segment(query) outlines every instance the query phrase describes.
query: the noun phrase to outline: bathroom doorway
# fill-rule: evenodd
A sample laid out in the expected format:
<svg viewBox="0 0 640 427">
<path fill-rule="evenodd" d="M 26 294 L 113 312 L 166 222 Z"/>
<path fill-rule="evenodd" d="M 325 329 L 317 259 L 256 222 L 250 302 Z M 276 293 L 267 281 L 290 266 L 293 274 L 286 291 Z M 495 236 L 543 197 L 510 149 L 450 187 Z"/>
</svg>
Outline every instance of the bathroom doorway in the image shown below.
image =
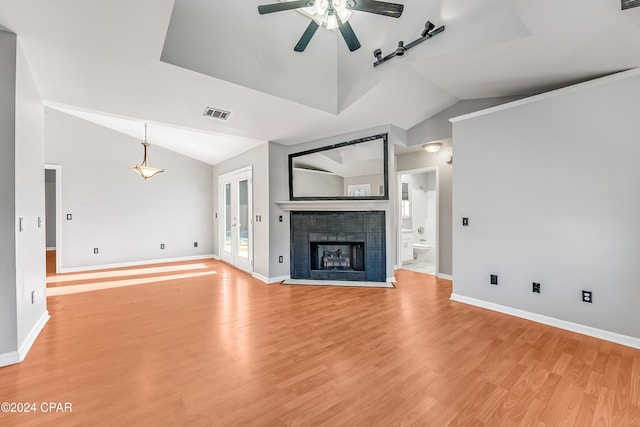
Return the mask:
<svg viewBox="0 0 640 427">
<path fill-rule="evenodd" d="M 399 245 L 397 265 L 401 268 L 432 275 L 438 275 L 439 248 L 438 187 L 438 167 L 425 168 L 398 172 L 399 193 L 399 222 L 398 239 Z"/>
</svg>

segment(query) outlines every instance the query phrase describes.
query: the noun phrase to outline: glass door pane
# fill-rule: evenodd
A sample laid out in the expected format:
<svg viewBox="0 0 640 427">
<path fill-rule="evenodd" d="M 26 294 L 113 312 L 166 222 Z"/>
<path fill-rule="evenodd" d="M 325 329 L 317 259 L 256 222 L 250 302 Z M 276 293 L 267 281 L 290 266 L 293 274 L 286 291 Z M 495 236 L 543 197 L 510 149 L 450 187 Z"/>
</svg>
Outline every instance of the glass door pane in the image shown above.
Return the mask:
<svg viewBox="0 0 640 427">
<path fill-rule="evenodd" d="M 237 211 L 238 219 L 238 235 L 237 256 L 245 260 L 249 260 L 249 224 L 250 220 L 249 215 L 249 196 L 248 198 L 249 182 L 246 178 L 242 180 L 238 181 L 238 207 Z"/>
<path fill-rule="evenodd" d="M 232 215 L 231 192 L 231 183 L 224 184 L 224 198 L 225 202 L 224 213 L 224 225 L 225 229 L 224 242 L 224 251 L 232 254 Z"/>
</svg>

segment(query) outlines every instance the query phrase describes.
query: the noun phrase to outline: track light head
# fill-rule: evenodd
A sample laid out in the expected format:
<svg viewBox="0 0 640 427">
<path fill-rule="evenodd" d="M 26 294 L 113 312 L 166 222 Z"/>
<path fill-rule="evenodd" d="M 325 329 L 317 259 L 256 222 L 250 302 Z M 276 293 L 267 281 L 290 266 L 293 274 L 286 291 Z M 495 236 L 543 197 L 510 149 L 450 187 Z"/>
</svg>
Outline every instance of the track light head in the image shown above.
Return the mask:
<svg viewBox="0 0 640 427">
<path fill-rule="evenodd" d="M 376 60 L 373 64 L 374 68 L 397 56 L 404 56 L 405 52 L 423 42 L 443 32 L 445 29 L 444 25 L 437 28 L 435 26 L 431 21 L 426 21 L 420 37 L 410 42 L 405 47 L 404 41 L 399 41 L 396 49 L 384 57 L 380 48 L 373 51 L 373 54 Z M 355 0 L 356 2 L 360 1 L 364 2 L 364 0 Z M 318 1 L 329 1 L 327 0 L 315 0 Z M 354 0 L 345 0 L 349 2 Z M 332 2 L 336 0 L 328 0 Z"/>
<path fill-rule="evenodd" d="M 421 34 L 423 36 L 421 37 L 426 37 L 430 31 L 431 31 L 435 28 L 435 24 L 434 24 L 429 21 L 427 21 L 425 25 L 425 27 Z"/>
</svg>

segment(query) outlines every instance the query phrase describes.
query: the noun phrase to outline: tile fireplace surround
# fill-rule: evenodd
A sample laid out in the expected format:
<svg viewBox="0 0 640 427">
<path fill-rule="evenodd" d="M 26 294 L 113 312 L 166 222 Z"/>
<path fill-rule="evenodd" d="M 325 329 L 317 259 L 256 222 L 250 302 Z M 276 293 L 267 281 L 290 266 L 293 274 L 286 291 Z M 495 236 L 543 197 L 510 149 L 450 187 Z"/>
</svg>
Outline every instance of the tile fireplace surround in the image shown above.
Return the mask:
<svg viewBox="0 0 640 427">
<path fill-rule="evenodd" d="M 321 212 L 291 211 L 291 279 L 386 282 L 385 211 L 325 211 Z"/>
</svg>

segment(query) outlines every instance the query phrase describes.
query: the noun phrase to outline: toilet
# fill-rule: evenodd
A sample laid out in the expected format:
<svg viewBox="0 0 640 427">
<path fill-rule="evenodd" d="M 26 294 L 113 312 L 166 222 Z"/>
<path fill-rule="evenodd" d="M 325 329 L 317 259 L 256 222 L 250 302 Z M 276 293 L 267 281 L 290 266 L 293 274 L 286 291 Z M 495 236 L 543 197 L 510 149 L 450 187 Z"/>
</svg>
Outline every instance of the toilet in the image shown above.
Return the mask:
<svg viewBox="0 0 640 427">
<path fill-rule="evenodd" d="M 413 243 L 413 252 L 415 261 L 420 262 L 426 262 L 430 260 L 428 258 L 433 246 L 423 242 L 418 243 Z"/>
</svg>

